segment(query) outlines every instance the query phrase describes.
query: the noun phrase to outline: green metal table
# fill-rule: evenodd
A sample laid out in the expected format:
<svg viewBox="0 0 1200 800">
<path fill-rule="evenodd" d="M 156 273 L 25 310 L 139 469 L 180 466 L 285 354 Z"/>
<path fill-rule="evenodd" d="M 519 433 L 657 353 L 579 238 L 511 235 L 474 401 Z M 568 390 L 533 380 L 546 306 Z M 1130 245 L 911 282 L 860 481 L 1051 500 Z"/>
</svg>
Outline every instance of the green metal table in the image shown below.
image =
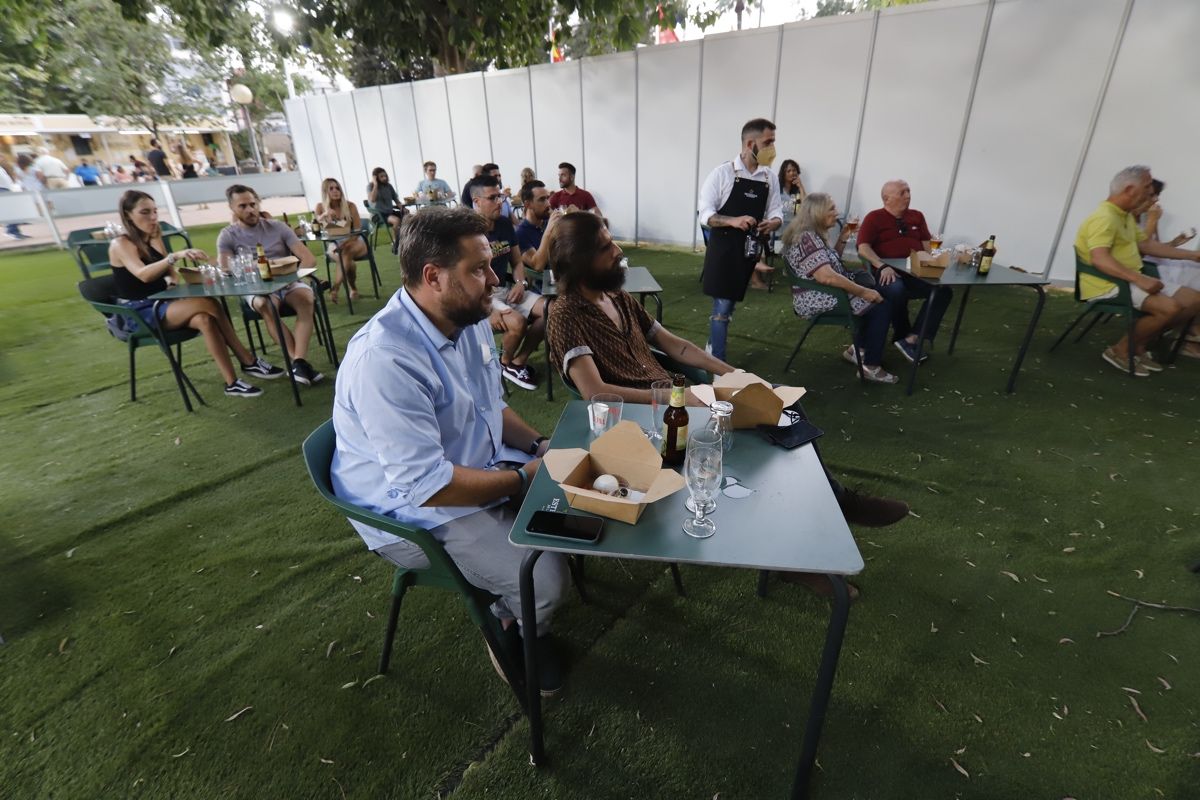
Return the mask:
<svg viewBox="0 0 1200 800">
<path fill-rule="evenodd" d="M 656 320 L 662 324 L 663 308 L 661 297 L 662 288 L 647 268 L 630 266 L 626 271 L 626 278 L 625 283 L 621 288 L 630 294 L 637 294 L 644 307 L 646 296 L 653 298 L 656 304 Z M 549 306 L 557 296 L 557 284 L 543 284 L 542 294 L 546 299 L 546 314 L 549 315 Z M 553 401 L 553 376 L 556 366 L 548 363 L 547 376 L 547 401 Z"/>
<path fill-rule="evenodd" d="M 962 287 L 962 294 L 947 353 L 952 356 L 971 289 L 979 287 L 1010 286 L 1023 286 L 1032 288 L 1037 294 L 1035 306 L 1009 377 L 1006 389 L 1008 393 L 1014 393 L 1016 379 L 1037 325 L 1045 300 L 1045 287 L 1050 281 L 1039 274 L 1031 274 L 1016 268 L 993 264 L 987 275 L 980 276 L 973 267 L 965 264 L 955 264 L 947 268 L 938 279 L 913 275 L 907 259 L 883 259 L 886 264 L 896 270 L 904 272 L 929 287 L 928 303 L 932 306 L 934 294 L 939 287 Z M 911 366 L 906 395 L 912 396 L 926 336 L 928 319 L 924 316 L 917 344 L 917 357 Z"/>
<path fill-rule="evenodd" d="M 865 566 L 812 444 L 789 451 L 769 444 L 754 431 L 735 431 L 735 443 L 726 457 L 725 474 L 752 493 L 737 500 L 723 493 L 711 518 L 716 522 L 716 533 L 708 539 L 694 540 L 682 532 L 682 522 L 691 514 L 684 507 L 686 489 L 648 506 L 635 525 L 607 519 L 601 540 L 592 546 L 528 535 L 525 528 L 535 510 L 550 509 L 573 513 L 560 486 L 542 469 L 535 475 L 508 539 L 513 545 L 529 549 L 521 568 L 520 583 L 524 631 L 536 631 L 533 569 L 540 555 L 547 552 L 768 570 L 822 573 L 830 577 L 835 595 L 792 792 L 794 798 L 806 797 L 849 613 L 849 595 L 843 576 L 859 573 Z M 535 765 L 546 762 L 534 636 L 525 638 L 525 674 L 526 708 L 531 724 L 531 759 Z M 585 401 L 572 401 L 566 405 L 550 443 L 552 448 L 586 447 L 591 442 Z M 649 422 L 650 405 L 626 404 L 622 418 Z M 688 408 L 691 426 L 703 426 L 710 416 L 707 409 Z"/>
<path fill-rule="evenodd" d="M 159 302 L 190 297 L 208 297 L 220 299 L 228 316 L 228 307 L 225 303 L 225 298 L 236 297 L 264 296 L 283 288 L 299 279 L 311 279 L 316 297 L 316 308 L 314 323 L 318 326 L 322 326 L 327 353 L 336 368 L 339 362 L 320 283 L 315 277 L 316 269 L 309 268 L 300 270 L 294 275 L 289 275 L 254 284 L 232 284 L 225 281 L 210 287 L 199 284 L 181 283 L 164 291 L 152 295 L 149 299 Z M 286 347 L 281 345 L 287 376 L 290 382 L 296 405 L 302 405 L 298 388 L 292 370 L 292 361 Z M 282 325 L 278 311 L 274 303 L 267 303 L 278 331 Z M 172 368 L 182 373 L 182 367 L 174 362 L 172 357 Z M 157 302 L 156 303 L 155 319 L 157 320 Z"/>
</svg>

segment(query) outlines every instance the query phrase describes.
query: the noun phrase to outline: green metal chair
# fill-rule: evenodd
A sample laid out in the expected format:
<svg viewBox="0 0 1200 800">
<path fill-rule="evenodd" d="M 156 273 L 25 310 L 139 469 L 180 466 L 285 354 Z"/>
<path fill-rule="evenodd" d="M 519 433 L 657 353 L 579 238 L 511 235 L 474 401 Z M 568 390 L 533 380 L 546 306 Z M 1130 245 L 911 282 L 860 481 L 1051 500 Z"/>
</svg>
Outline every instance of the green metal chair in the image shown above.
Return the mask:
<svg viewBox="0 0 1200 800">
<path fill-rule="evenodd" d="M 1116 316 L 1124 316 L 1126 320 L 1128 340 L 1132 341 L 1135 322 L 1145 314 L 1133 307 L 1129 283 L 1121 280 L 1115 281 L 1093 266 L 1084 262 L 1076 253 L 1076 270 L 1074 290 L 1075 300 L 1086 304 L 1083 310 L 1055 341 L 1049 349 L 1053 351 L 1088 314 L 1095 315 L 1073 341 L 1078 344 L 1101 320 L 1106 322 Z M 1081 275 L 1088 275 L 1115 283 L 1118 293 L 1111 297 L 1085 300 L 1080 297 L 1080 279 Z M 1159 277 L 1157 266 L 1149 262 L 1143 262 L 1143 273 L 1155 278 Z M 1184 336 L 1179 336 L 1166 362 L 1172 363 L 1184 341 Z M 1135 356 L 1133 347 L 1129 347 L 1128 372 L 1131 377 L 1135 375 Z"/>
<path fill-rule="evenodd" d="M 420 547 L 431 565 L 423 569 L 396 568 L 392 585 L 392 600 L 379 670 L 382 675 L 388 671 L 399 613 L 404 596 L 410 587 L 424 586 L 455 592 L 461 597 L 474 624 L 478 627 L 498 661 L 521 706 L 525 708 L 524 674 L 499 644 L 500 623 L 488 609 L 499 597 L 469 583 L 439 542 L 426 530 L 405 526 L 393 518 L 375 513 L 340 499 L 333 492 L 330 471 L 337 441 L 332 420 L 327 420 L 307 437 L 302 446 L 304 460 L 310 476 L 321 496 L 348 518 L 400 537 Z"/>
<path fill-rule="evenodd" d="M 792 287 L 824 294 L 834 298 L 836 302 L 835 307 L 810 319 L 785 366 L 785 372 L 789 370 L 807 337 L 814 327 L 820 325 L 831 325 L 845 328 L 850 332 L 853 343 L 856 327 L 861 320 L 853 313 L 848 293 L 844 289 L 824 285 L 814 280 L 795 275 L 790 268 L 786 269 Z M 860 382 L 865 381 L 859 348 L 855 345 L 854 349 Z"/>
<path fill-rule="evenodd" d="M 181 344 L 198 336 L 198 332 L 190 328 L 164 331 L 146 324 L 136 311 L 117 302 L 114 277 L 110 274 L 84 280 L 78 283 L 78 288 L 83 298 L 97 311 L 110 321 L 109 332 L 120 341 L 120 336 L 111 323 L 119 319 L 129 357 L 130 400 L 136 402 L 136 349 L 153 345 L 160 349 L 168 360 L 187 411 L 194 411 L 188 393 L 188 389 L 202 405 L 207 405 L 181 367 Z"/>
<path fill-rule="evenodd" d="M 368 222 L 368 238 L 371 249 L 374 250 L 378 245 L 378 233 L 382 228 L 386 233 L 388 238 L 389 246 L 393 243 L 393 239 L 391 227 L 387 222 L 386 215 L 379 211 L 375 205 L 364 199 L 364 207 L 367 211 L 369 215 Z"/>
<path fill-rule="evenodd" d="M 102 226 L 74 230 L 68 233 L 66 244 L 82 273 L 85 280 L 110 271 L 111 267 L 108 258 L 109 241 L 95 239 L 91 234 L 105 230 Z M 186 231 L 164 222 L 159 222 L 165 244 L 169 252 L 173 250 L 171 242 L 172 238 L 181 238 L 189 249 L 193 247 L 190 237 Z"/>
<path fill-rule="evenodd" d="M 652 353 L 663 368 L 670 373 L 682 373 L 693 385 L 711 383 L 713 377 L 707 371 L 694 367 L 681 364 L 666 354 L 651 347 Z M 564 384 L 574 399 L 582 399 L 580 393 L 567 374 L 558 370 Z M 547 345 L 547 355 L 549 350 Z"/>
</svg>

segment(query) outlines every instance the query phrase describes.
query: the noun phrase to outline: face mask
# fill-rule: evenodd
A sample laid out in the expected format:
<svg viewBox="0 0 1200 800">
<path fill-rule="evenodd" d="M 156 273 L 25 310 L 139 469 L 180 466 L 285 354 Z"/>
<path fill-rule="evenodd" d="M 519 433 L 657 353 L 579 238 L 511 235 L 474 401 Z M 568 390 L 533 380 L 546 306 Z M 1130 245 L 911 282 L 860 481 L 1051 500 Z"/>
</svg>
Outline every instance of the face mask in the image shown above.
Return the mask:
<svg viewBox="0 0 1200 800">
<path fill-rule="evenodd" d="M 776 150 L 774 144 L 760 149 L 755 145 L 753 152 L 759 165 L 767 167 L 770 167 L 776 156 Z"/>
</svg>

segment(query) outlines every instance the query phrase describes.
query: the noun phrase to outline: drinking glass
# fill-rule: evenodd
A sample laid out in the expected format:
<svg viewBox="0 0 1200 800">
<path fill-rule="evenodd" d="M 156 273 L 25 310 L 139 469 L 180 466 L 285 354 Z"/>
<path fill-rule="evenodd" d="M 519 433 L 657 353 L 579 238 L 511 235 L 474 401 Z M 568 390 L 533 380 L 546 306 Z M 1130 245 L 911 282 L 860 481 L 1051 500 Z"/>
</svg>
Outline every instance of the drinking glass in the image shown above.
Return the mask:
<svg viewBox="0 0 1200 800">
<path fill-rule="evenodd" d="M 210 265 L 201 265 L 200 268 L 203 284 L 206 290 L 211 290 L 216 286 L 217 280 L 217 273 L 214 267 Z"/>
<path fill-rule="evenodd" d="M 590 430 L 592 435 L 596 437 L 609 430 L 622 420 L 623 400 L 619 395 L 606 393 L 597 393 L 590 398 L 588 408 Z"/>
<path fill-rule="evenodd" d="M 693 449 L 715 448 L 724 453 L 722 434 L 714 429 L 705 427 L 690 434 L 685 456 L 684 473 L 686 478 L 689 462 Z M 715 510 L 716 506 L 715 489 L 710 495 L 701 498 L 700 514 L 708 514 Z M 695 494 L 690 494 L 684 504 L 686 509 L 693 513 L 697 513 L 696 498 Z"/>
<path fill-rule="evenodd" d="M 689 439 L 685 473 L 688 488 L 694 503 L 694 516 L 684 521 L 682 528 L 684 533 L 694 538 L 707 538 L 713 535 L 716 529 L 715 522 L 704 517 L 710 500 L 715 508 L 715 495 L 721 483 L 723 451 L 718 440 L 715 445 L 694 444 L 694 437 Z"/>
<path fill-rule="evenodd" d="M 930 244 L 931 252 L 936 251 L 942 246 L 943 240 L 941 234 L 935 233 L 931 235 Z"/>
<path fill-rule="evenodd" d="M 658 442 L 662 440 L 663 415 L 669 405 L 672 381 L 668 379 L 654 381 L 651 385 L 651 428 L 642 430 L 651 441 Z"/>
</svg>

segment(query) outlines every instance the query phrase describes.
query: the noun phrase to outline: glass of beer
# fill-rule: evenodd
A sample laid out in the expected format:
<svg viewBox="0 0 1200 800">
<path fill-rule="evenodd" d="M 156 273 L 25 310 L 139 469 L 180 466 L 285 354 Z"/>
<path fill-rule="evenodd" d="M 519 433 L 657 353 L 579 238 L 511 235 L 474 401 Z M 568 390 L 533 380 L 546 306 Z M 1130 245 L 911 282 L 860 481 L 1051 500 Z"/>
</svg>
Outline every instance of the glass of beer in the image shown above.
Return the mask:
<svg viewBox="0 0 1200 800">
<path fill-rule="evenodd" d="M 930 245 L 931 251 L 936 251 L 942 246 L 943 242 L 942 234 L 934 233 L 931 236 Z"/>
</svg>

